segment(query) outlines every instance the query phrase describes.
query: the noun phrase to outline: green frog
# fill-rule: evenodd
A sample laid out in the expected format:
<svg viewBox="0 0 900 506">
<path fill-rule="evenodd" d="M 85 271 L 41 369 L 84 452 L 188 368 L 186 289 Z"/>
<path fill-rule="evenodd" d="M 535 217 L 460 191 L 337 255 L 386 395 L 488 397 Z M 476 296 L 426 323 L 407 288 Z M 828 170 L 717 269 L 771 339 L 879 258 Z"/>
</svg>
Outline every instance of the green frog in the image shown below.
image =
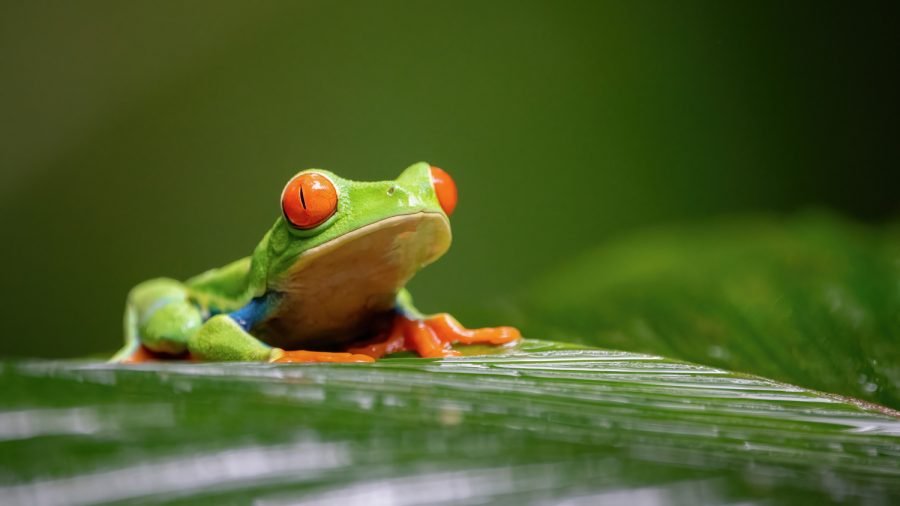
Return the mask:
<svg viewBox="0 0 900 506">
<path fill-rule="evenodd" d="M 126 344 L 110 361 L 130 363 L 173 358 L 206 361 L 328 362 L 369 362 L 392 353 L 411 351 L 428 358 L 455 356 L 454 343 L 505 345 L 521 338 L 519 331 L 511 327 L 467 329 L 447 313 L 424 315 L 416 309 L 405 286 L 417 271 L 444 255 L 451 243 L 450 217 L 457 203 L 457 186 L 443 169 L 422 162 L 408 167 L 394 181 L 360 182 L 344 179 L 329 171 L 317 169 L 303 170 L 288 181 L 279 197 L 282 212 L 250 256 L 182 282 L 162 277 L 138 284 L 128 295 L 124 320 Z"/>
</svg>

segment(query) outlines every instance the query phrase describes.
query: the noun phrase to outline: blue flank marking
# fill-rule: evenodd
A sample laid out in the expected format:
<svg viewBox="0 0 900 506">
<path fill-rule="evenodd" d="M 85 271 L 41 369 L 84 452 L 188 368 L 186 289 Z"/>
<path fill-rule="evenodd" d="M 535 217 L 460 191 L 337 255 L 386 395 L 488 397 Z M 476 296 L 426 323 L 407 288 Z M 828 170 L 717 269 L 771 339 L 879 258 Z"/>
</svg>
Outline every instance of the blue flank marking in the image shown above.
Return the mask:
<svg viewBox="0 0 900 506">
<path fill-rule="evenodd" d="M 272 300 L 271 294 L 267 294 L 253 299 L 245 306 L 228 314 L 232 319 L 246 331 L 248 331 L 266 317 Z"/>
</svg>

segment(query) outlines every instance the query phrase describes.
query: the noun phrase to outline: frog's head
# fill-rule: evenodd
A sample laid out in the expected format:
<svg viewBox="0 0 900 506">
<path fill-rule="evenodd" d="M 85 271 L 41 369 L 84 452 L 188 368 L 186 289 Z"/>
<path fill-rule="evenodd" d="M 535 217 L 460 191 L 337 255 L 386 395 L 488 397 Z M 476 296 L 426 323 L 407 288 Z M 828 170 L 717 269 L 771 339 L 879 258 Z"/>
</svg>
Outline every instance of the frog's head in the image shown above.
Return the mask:
<svg viewBox="0 0 900 506">
<path fill-rule="evenodd" d="M 404 170 L 395 181 L 359 182 L 344 179 L 329 171 L 314 169 L 301 171 L 288 181 L 282 192 L 280 201 L 282 213 L 271 230 L 265 248 L 268 281 L 277 288 L 286 284 L 330 281 L 353 283 L 355 279 L 381 277 L 386 290 L 399 290 L 416 271 L 443 255 L 450 245 L 451 233 L 448 217 L 453 211 L 457 198 L 455 184 L 447 173 L 426 163 L 417 163 Z"/>
</svg>

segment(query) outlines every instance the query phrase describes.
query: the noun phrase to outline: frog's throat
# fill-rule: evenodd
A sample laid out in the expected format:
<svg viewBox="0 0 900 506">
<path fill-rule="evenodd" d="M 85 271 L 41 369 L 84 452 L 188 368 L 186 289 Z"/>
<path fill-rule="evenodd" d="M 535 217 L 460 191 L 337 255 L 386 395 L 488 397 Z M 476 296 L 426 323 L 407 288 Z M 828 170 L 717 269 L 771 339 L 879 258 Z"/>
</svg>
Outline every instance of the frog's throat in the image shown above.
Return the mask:
<svg viewBox="0 0 900 506">
<path fill-rule="evenodd" d="M 379 291 L 400 290 L 417 271 L 438 259 L 448 250 L 452 237 L 449 221 L 445 215 L 438 212 L 421 211 L 413 213 L 389 217 L 356 229 L 308 250 L 297 256 L 290 267 L 276 279 L 270 279 L 270 286 L 278 291 L 294 291 L 299 287 L 322 286 L 332 286 L 342 283 L 354 284 L 364 279 L 368 284 L 377 283 Z"/>
<path fill-rule="evenodd" d="M 451 237 L 449 221 L 441 212 L 418 212 L 384 219 L 343 235 L 303 253 L 283 275 L 272 281 L 272 288 L 280 293 L 279 304 L 257 330 L 270 344 L 291 349 L 335 343 L 340 340 L 358 337 L 371 328 L 373 319 L 394 310 L 397 294 L 418 270 L 439 258 L 449 248 Z"/>
</svg>

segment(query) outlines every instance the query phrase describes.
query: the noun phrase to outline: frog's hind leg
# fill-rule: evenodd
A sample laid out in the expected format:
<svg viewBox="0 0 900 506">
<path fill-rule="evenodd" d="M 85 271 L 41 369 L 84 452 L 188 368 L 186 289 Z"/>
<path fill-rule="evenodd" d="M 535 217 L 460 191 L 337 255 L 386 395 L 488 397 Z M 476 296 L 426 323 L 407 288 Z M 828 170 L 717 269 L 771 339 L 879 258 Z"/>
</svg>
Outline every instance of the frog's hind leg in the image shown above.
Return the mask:
<svg viewBox="0 0 900 506">
<path fill-rule="evenodd" d="M 109 359 L 109 362 L 118 363 L 133 363 L 151 360 L 151 355 L 143 347 L 140 342 L 137 327 L 137 319 L 136 312 L 130 303 L 127 303 L 124 318 L 124 325 L 125 343 L 123 347 Z"/>
<path fill-rule="evenodd" d="M 189 338 L 202 324 L 202 316 L 199 308 L 190 301 L 188 290 L 179 282 L 171 279 L 161 278 L 139 284 L 129 293 L 124 320 L 125 346 L 111 358 L 110 362 L 143 362 L 160 357 L 185 355 Z"/>
<path fill-rule="evenodd" d="M 192 335 L 188 342 L 188 347 L 192 358 L 205 361 L 257 361 L 280 362 L 370 362 L 374 360 L 369 356 L 346 353 L 337 353 L 306 351 L 286 351 L 279 348 L 270 347 L 253 336 L 244 328 L 251 324 L 240 316 L 247 314 L 241 311 L 230 314 L 223 314 L 215 316 L 206 321 L 197 332 Z"/>
<path fill-rule="evenodd" d="M 452 344 L 485 344 L 500 345 L 514 342 L 521 338 L 520 332 L 514 327 L 498 327 L 474 329 L 467 329 L 448 313 L 441 313 L 429 316 L 424 315 L 413 306 L 410 294 L 405 289 L 400 292 L 397 301 L 397 312 L 395 316 L 393 326 L 386 339 L 366 345 L 349 349 L 351 353 L 365 354 L 375 358 L 402 351 L 415 351 L 420 357 L 433 358 L 455 356 L 460 353 L 452 349 Z"/>
<path fill-rule="evenodd" d="M 125 315 L 125 346 L 109 361 L 125 363 L 143 362 L 165 358 L 187 358 L 204 361 L 267 361 L 290 362 L 372 362 L 371 357 L 346 353 L 333 353 L 298 351 L 286 351 L 268 346 L 247 332 L 266 312 L 266 298 L 257 298 L 233 313 L 217 315 L 205 320 L 199 307 L 191 299 L 191 289 L 176 280 L 161 278 L 141 283 L 129 293 Z"/>
</svg>

